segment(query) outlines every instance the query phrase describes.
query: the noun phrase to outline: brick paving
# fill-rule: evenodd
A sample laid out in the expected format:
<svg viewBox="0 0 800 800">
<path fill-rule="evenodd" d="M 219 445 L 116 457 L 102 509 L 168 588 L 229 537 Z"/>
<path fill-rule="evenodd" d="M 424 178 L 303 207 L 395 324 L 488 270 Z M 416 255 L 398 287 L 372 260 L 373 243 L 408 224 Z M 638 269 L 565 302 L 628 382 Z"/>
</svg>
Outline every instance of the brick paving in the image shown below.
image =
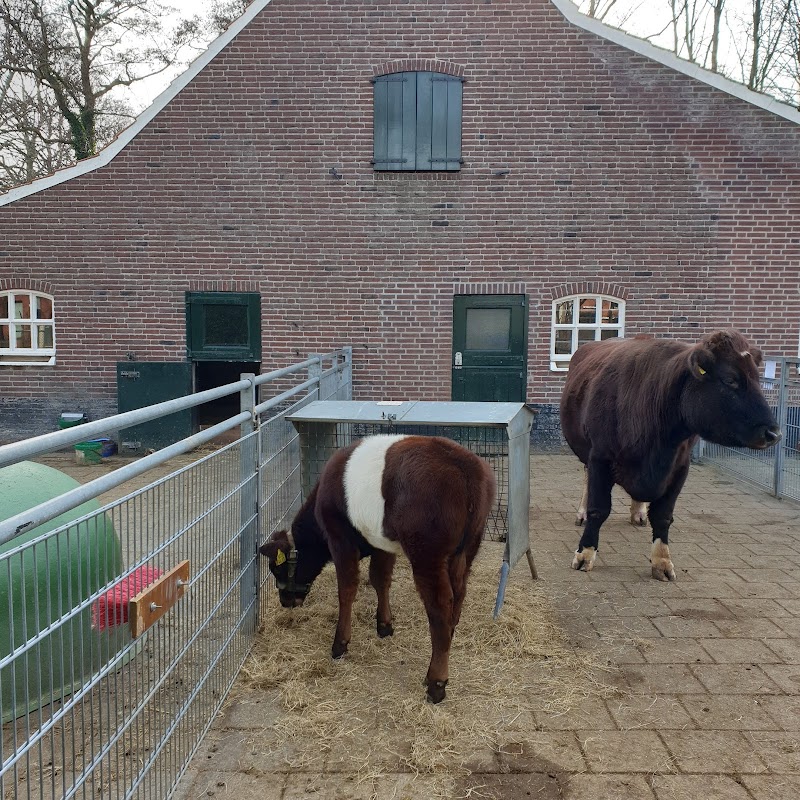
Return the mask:
<svg viewBox="0 0 800 800">
<path fill-rule="evenodd" d="M 471 765 L 473 794 L 461 789 L 452 796 L 583 800 L 793 800 L 800 795 L 800 581 L 796 567 L 800 536 L 800 505 L 774 498 L 707 467 L 693 467 L 676 512 L 671 544 L 678 580 L 666 585 L 649 578 L 649 533 L 627 523 L 627 498 L 615 489 L 614 512 L 604 527 L 595 571 L 587 575 L 568 568 L 579 534 L 572 520 L 581 491 L 581 469 L 576 459 L 566 456 L 537 456 L 533 459 L 531 530 L 534 553 L 542 584 L 574 649 L 588 649 L 609 662 L 608 681 L 619 689 L 612 697 L 589 699 L 564 714 L 545 714 L 532 704 L 522 746 L 512 754 L 478 749 Z M 426 777 L 403 773 L 400 763 L 380 765 L 389 772 L 369 786 L 338 770 L 334 750 L 298 771 L 266 746 L 279 711 L 268 694 L 240 688 L 224 714 L 218 719 L 178 788 L 179 799 L 218 797 L 269 800 L 431 797 Z M 512 571 L 512 581 L 530 580 L 522 566 Z"/>
</svg>

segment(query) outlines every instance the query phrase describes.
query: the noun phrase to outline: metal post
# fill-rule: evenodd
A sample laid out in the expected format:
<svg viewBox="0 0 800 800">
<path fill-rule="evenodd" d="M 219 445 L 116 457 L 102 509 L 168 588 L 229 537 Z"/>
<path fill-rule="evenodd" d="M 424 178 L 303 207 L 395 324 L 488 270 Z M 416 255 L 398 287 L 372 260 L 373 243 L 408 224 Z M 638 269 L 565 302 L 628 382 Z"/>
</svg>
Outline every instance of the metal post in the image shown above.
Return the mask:
<svg viewBox="0 0 800 800">
<path fill-rule="evenodd" d="M 781 370 L 779 392 L 777 404 L 777 422 L 780 430 L 785 434 L 787 419 L 787 387 L 789 367 L 786 358 L 780 358 L 780 366 Z M 783 491 L 783 471 L 785 451 L 785 440 L 781 440 L 776 446 L 774 474 L 774 495 L 778 498 L 782 497 Z"/>
<path fill-rule="evenodd" d="M 243 630 L 249 634 L 253 634 L 257 628 L 258 606 L 258 552 L 260 521 L 260 511 L 258 499 L 259 468 L 258 443 L 260 437 L 256 432 L 256 418 L 254 410 L 256 405 L 255 374 L 243 374 L 240 379 L 248 381 L 248 385 L 240 390 L 240 408 L 242 412 L 249 412 L 251 417 L 242 422 L 240 429 L 240 482 L 241 492 L 240 515 L 240 567 L 241 573 L 240 596 L 240 610 L 247 613 L 243 625 Z"/>
<path fill-rule="evenodd" d="M 352 346 L 341 347 L 344 361 L 340 375 L 339 389 L 337 391 L 337 399 L 344 400 L 352 400 L 352 366 L 353 350 Z M 344 387 L 344 392 L 340 391 Z"/>
<path fill-rule="evenodd" d="M 315 359 L 315 361 L 308 366 L 308 376 L 309 380 L 313 379 L 317 380 L 315 400 L 323 400 L 328 398 L 323 396 L 322 389 L 321 372 L 322 374 L 322 359 L 320 354 L 313 353 L 309 355 L 309 359 Z"/>
</svg>

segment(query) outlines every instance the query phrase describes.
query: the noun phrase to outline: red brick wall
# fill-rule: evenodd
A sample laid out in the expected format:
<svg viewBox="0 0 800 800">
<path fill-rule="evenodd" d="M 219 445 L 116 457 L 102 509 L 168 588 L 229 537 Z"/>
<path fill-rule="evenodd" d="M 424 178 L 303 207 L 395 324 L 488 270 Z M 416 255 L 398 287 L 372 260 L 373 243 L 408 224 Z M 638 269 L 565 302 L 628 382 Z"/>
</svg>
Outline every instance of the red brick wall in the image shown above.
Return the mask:
<svg viewBox="0 0 800 800">
<path fill-rule="evenodd" d="M 474 291 L 526 291 L 530 297 L 528 400 L 556 403 L 564 375 L 549 371 L 551 299 L 579 288 L 617 287 L 627 300 L 627 332 L 693 338 L 715 326 L 736 325 L 771 353 L 796 355 L 800 336 L 800 127 L 569 25 L 547 0 L 322 2 L 315 0 L 275 0 L 106 167 L 0 208 L 0 277 L 16 286 L 49 286 L 57 302 L 57 366 L 0 368 L 0 397 L 88 396 L 113 403 L 116 362 L 130 352 L 143 361 L 185 358 L 184 292 L 191 288 L 262 292 L 264 371 L 315 351 L 349 343 L 354 346 L 356 392 L 360 397 L 449 399 L 452 297 L 466 285 Z M 464 78 L 463 169 L 447 174 L 376 174 L 372 169 L 372 76 L 391 68 L 430 68 L 429 59 Z"/>
</svg>

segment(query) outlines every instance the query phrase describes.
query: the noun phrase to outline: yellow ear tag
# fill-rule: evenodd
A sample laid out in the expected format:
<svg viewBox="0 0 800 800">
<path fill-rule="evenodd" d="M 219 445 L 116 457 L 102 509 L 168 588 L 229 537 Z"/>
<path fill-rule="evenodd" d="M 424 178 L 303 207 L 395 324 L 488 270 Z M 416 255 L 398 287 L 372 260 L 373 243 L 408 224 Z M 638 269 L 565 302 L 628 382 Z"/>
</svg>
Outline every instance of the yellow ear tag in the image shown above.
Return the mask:
<svg viewBox="0 0 800 800">
<path fill-rule="evenodd" d="M 702 367 L 698 366 L 698 371 L 700 375 L 705 375 L 706 373 L 706 369 L 705 371 Z"/>
<path fill-rule="evenodd" d="M 286 562 L 286 556 L 282 550 L 278 550 L 275 561 L 275 565 L 278 566 Z"/>
</svg>

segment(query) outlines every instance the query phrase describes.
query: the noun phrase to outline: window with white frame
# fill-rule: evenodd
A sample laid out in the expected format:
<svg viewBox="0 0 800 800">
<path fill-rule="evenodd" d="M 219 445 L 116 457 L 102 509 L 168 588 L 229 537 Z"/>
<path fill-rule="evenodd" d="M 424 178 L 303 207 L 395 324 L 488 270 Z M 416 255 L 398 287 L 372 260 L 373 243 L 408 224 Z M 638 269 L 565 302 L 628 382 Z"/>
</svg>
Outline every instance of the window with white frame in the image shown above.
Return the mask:
<svg viewBox="0 0 800 800">
<path fill-rule="evenodd" d="M 603 295 L 584 294 L 557 299 L 552 305 L 551 370 L 567 370 L 573 353 L 583 344 L 587 342 L 624 336 L 624 301 L 617 298 Z"/>
<path fill-rule="evenodd" d="M 23 290 L 0 291 L 0 365 L 18 365 L 51 364 L 55 363 L 55 342 L 53 300 L 51 296 L 39 292 Z"/>
</svg>

